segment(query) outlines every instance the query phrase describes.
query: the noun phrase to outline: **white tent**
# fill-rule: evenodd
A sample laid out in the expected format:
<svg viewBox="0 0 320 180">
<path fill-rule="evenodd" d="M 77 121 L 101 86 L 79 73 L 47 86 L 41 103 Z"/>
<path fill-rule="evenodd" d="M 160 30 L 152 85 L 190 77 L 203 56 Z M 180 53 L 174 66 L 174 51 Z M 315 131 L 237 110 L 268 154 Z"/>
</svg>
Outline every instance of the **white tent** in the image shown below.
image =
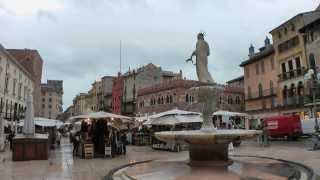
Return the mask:
<svg viewBox="0 0 320 180">
<path fill-rule="evenodd" d="M 49 119 L 40 117 L 35 117 L 34 120 L 35 125 L 37 125 L 43 127 L 55 127 L 60 128 L 63 124 L 64 123 L 58 120 L 53 119 Z M 21 121 L 19 124 L 19 126 L 24 126 L 24 121 Z"/>
<path fill-rule="evenodd" d="M 153 120 L 151 123 L 151 125 L 174 125 L 188 123 L 193 123 L 198 122 L 202 123 L 203 121 L 203 120 L 200 115 L 177 115 L 173 116 L 167 116 L 154 119 Z"/>
<path fill-rule="evenodd" d="M 196 112 L 192 112 L 175 109 L 173 110 L 172 110 L 164 112 L 150 116 L 148 120 L 143 124 L 146 125 L 173 125 L 187 123 L 199 122 L 203 122 L 203 119 L 201 118 L 201 114 Z"/>
<path fill-rule="evenodd" d="M 155 118 L 164 117 L 162 116 L 182 115 L 201 115 L 201 113 L 188 111 L 180 110 L 176 109 L 172 109 L 174 110 L 171 110 L 163 112 L 150 116 L 149 117 L 150 119 Z"/>
<path fill-rule="evenodd" d="M 88 119 L 103 119 L 107 118 L 114 119 L 119 119 L 123 121 L 124 122 L 129 122 L 133 119 L 132 118 L 125 116 L 110 113 L 106 112 L 101 111 L 97 112 L 93 112 L 88 114 L 75 116 L 69 118 L 68 121 L 73 123 L 79 121 L 79 120 Z"/>
<path fill-rule="evenodd" d="M 213 113 L 214 116 L 227 116 L 231 117 L 233 116 L 244 117 L 248 117 L 249 115 L 245 113 L 233 112 L 220 110 Z"/>
</svg>

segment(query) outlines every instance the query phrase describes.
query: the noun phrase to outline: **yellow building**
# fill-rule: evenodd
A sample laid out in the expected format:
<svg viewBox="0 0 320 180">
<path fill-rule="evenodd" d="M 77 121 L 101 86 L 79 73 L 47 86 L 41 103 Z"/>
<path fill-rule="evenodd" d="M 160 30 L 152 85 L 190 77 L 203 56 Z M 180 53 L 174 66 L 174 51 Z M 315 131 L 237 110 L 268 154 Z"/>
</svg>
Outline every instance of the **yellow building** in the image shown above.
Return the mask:
<svg viewBox="0 0 320 180">
<path fill-rule="evenodd" d="M 278 108 L 280 108 L 282 114 L 290 114 L 307 112 L 308 111 L 304 106 L 304 75 L 308 68 L 305 45 L 304 37 L 299 31 L 302 27 L 320 17 L 320 11 L 310 11 L 312 12 L 301 13 L 295 16 L 274 29 L 270 32 L 273 38 L 273 43 L 275 51 L 276 69 L 278 77 L 278 90 L 277 94 L 278 100 Z"/>
</svg>

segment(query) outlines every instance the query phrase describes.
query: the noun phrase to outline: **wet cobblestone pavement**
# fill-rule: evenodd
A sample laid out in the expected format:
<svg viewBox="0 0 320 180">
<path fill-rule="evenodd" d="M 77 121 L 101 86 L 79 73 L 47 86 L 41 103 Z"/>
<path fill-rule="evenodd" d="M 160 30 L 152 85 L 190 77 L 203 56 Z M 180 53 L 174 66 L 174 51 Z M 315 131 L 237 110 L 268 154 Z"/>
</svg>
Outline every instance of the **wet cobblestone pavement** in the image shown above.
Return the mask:
<svg viewBox="0 0 320 180">
<path fill-rule="evenodd" d="M 188 156 L 188 152 L 186 151 L 178 153 L 152 150 L 150 147 L 145 147 L 129 146 L 127 150 L 128 154 L 124 156 L 119 156 L 112 159 L 108 158 L 105 159 L 101 158 L 87 160 L 72 156 L 72 145 L 65 141 L 62 144 L 61 148 L 51 151 L 49 161 L 36 161 L 14 162 L 11 159 L 11 153 L 8 151 L 4 152 L 0 152 L 0 180 L 58 180 L 62 179 L 83 180 L 93 180 L 102 178 L 112 169 L 121 165 L 139 161 L 152 159 L 171 160 L 185 160 Z M 243 142 L 240 148 L 236 148 L 233 154 L 242 155 L 253 155 L 274 157 L 297 162 L 302 163 L 314 169 L 317 174 L 320 174 L 320 151 L 308 151 L 303 141 L 294 142 L 278 141 L 272 142 L 270 147 L 263 148 L 258 146 L 256 142 L 250 141 Z"/>
</svg>

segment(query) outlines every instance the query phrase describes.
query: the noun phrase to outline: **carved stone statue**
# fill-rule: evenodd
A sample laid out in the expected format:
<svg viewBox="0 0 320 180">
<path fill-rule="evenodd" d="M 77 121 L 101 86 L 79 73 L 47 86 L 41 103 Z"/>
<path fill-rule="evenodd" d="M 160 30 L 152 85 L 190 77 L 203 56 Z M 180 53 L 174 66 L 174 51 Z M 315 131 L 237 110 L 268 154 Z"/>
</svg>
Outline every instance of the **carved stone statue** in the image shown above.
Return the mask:
<svg viewBox="0 0 320 180">
<path fill-rule="evenodd" d="M 193 61 L 191 57 L 196 56 L 196 68 L 198 79 L 200 82 L 209 83 L 214 83 L 214 81 L 211 75 L 208 70 L 208 58 L 206 58 L 210 55 L 210 51 L 208 43 L 204 40 L 204 35 L 203 33 L 199 33 L 197 36 L 198 41 L 197 41 L 196 45 L 196 49 L 192 54 L 190 58 L 185 61 L 189 62 L 187 61 Z"/>
</svg>

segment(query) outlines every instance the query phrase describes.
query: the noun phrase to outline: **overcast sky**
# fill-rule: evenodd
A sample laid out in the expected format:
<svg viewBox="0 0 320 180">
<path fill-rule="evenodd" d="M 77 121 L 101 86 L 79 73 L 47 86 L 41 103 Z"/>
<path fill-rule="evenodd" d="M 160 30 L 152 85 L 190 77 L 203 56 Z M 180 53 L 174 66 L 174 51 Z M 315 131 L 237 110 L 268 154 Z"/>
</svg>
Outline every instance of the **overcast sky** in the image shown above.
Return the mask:
<svg viewBox="0 0 320 180">
<path fill-rule="evenodd" d="M 253 43 L 256 48 L 260 47 L 269 31 L 298 13 L 315 9 L 320 2 L 319 0 L 200 0 L 53 0 L 0 0 L 0 43 L 7 48 L 23 48 L 38 49 L 44 61 L 43 80 L 52 79 L 62 79 L 64 83 L 64 108 L 71 104 L 74 96 L 80 92 L 88 91 L 92 82 L 105 75 L 115 75 L 119 70 L 119 42 L 122 41 L 123 71 L 141 66 L 151 62 L 162 67 L 164 69 L 178 72 L 181 68 L 188 79 L 196 79 L 195 67 L 184 62 L 195 47 L 196 35 L 199 31 L 204 31 L 211 50 L 211 55 L 209 59 L 209 65 L 210 71 L 216 81 L 221 83 L 241 75 L 242 71 L 239 65 L 241 61 L 246 60 L 250 43 Z"/>
</svg>

